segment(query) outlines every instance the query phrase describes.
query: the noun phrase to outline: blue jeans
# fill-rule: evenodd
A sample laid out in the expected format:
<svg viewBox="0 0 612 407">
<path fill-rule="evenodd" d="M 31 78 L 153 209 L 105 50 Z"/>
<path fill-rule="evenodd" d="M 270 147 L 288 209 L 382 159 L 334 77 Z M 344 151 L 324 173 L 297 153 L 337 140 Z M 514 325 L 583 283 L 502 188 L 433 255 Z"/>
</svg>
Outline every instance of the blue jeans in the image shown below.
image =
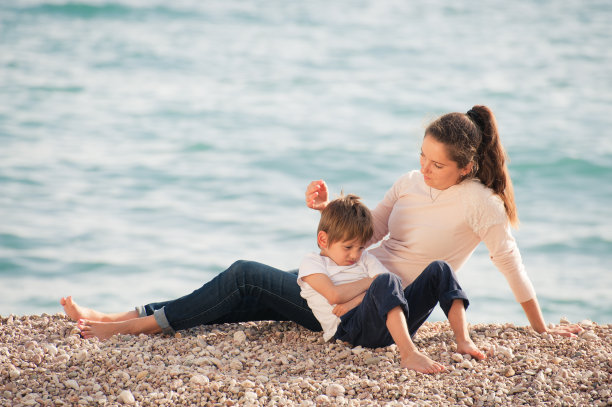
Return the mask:
<svg viewBox="0 0 612 407">
<path fill-rule="evenodd" d="M 264 320 L 293 321 L 313 331 L 320 331 L 321 327 L 305 300 L 300 295 L 300 288 L 297 283 L 297 271 L 287 272 L 256 262 L 240 260 L 195 291 L 175 300 L 148 304 L 136 308 L 140 316 L 154 315 L 157 323 L 164 332 L 168 333 L 201 325 Z"/>
<path fill-rule="evenodd" d="M 410 335 L 414 336 L 419 328 L 429 316 L 438 302 L 447 316 L 454 299 L 462 299 L 466 310 L 470 302 L 458 283 L 454 273 L 449 265 L 442 261 L 436 261 L 428 265 L 422 273 L 416 278 L 414 282 L 402 290 L 401 280 L 397 275 L 391 274 L 380 275 L 374 280 L 360 304 L 342 316 L 334 338 L 348 342 L 355 346 L 359 345 L 373 348 L 388 346 L 394 342 L 386 326 L 387 313 L 397 306 L 401 307 L 406 317 Z"/>
</svg>

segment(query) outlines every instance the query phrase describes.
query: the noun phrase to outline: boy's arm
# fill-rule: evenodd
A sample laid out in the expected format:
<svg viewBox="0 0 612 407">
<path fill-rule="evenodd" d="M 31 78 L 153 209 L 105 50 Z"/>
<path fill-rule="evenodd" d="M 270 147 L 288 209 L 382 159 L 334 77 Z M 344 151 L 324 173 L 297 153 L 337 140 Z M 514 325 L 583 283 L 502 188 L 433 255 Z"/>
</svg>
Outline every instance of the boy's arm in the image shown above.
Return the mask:
<svg viewBox="0 0 612 407">
<path fill-rule="evenodd" d="M 366 291 L 369 287 L 373 280 L 373 278 L 367 277 L 350 283 L 335 285 L 327 275 L 320 273 L 316 273 L 301 277 L 302 280 L 307 283 L 320 294 L 324 296 L 331 305 L 344 303 L 358 296 Z"/>
<path fill-rule="evenodd" d="M 365 291 L 359 295 L 355 297 L 347 302 L 338 304 L 333 308 L 333 314 L 340 317 L 352 309 L 358 306 L 362 301 L 365 296 Z"/>
</svg>

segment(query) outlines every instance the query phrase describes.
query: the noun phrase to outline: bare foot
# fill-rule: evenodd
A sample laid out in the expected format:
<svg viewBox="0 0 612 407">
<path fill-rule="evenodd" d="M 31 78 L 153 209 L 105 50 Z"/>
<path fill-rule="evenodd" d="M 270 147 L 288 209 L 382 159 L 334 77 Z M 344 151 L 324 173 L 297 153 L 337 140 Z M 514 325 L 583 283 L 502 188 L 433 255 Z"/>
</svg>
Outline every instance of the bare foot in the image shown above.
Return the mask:
<svg viewBox="0 0 612 407">
<path fill-rule="evenodd" d="M 77 326 L 81 332 L 82 337 L 86 339 L 96 337 L 101 340 L 105 340 L 117 334 L 122 334 L 137 335 L 142 333 L 147 334 L 154 334 L 161 333 L 162 330 L 157 323 L 153 315 L 145 317 L 128 319 L 126 320 L 107 322 L 109 321 L 94 321 L 83 319 L 78 319 Z"/>
<path fill-rule="evenodd" d="M 457 352 L 461 354 L 468 354 L 478 360 L 482 360 L 486 358 L 485 354 L 481 351 L 480 351 L 470 338 L 467 340 L 457 342 Z"/>
<path fill-rule="evenodd" d="M 414 370 L 418 372 L 430 374 L 446 371 L 446 369 L 443 365 L 439 363 L 434 361 L 427 356 L 423 354 L 418 351 L 413 351 L 406 356 L 402 358 L 401 363 L 401 367 L 408 368 Z"/>
<path fill-rule="evenodd" d="M 81 332 L 82 337 L 85 339 L 89 339 L 95 337 L 101 340 L 105 340 L 111 337 L 116 334 L 123 333 L 122 330 L 124 323 L 120 322 L 103 322 L 87 320 L 83 319 L 79 319 L 77 325 Z"/>
<path fill-rule="evenodd" d="M 85 319 L 93 321 L 102 321 L 105 316 L 103 313 L 81 306 L 74 302 L 71 296 L 66 297 L 62 297 L 60 300 L 60 304 L 62 305 L 67 316 L 71 318 L 72 320 L 77 321 L 81 319 Z"/>
</svg>

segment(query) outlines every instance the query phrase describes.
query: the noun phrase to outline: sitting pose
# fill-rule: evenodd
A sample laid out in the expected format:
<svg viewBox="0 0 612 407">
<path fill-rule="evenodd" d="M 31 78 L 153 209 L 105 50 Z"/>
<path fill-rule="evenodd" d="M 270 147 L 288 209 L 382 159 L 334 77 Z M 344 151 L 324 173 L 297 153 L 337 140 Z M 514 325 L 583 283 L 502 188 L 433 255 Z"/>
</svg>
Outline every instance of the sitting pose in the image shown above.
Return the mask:
<svg viewBox="0 0 612 407">
<path fill-rule="evenodd" d="M 485 106 L 475 106 L 466 113 L 448 113 L 435 120 L 426 128 L 421 148 L 421 171 L 411 171 L 400 177 L 373 211 L 374 235 L 366 245 L 381 244 L 369 251 L 392 273 L 400 277 L 404 287 L 414 282 L 434 260 L 444 260 L 456 271 L 460 270 L 480 243 L 484 242 L 494 265 L 505 277 L 509 286 L 534 330 L 573 337 L 583 329 L 577 325 L 547 326 L 542 315 L 535 291 L 525 270 L 519 250 L 510 229 L 519 223 L 511 181 L 506 165 L 506 157 L 493 113 Z M 171 332 L 204 324 L 264 320 L 294 321 L 311 330 L 321 330 L 321 326 L 300 294 L 296 273 L 283 271 L 263 264 L 249 261 L 238 261 L 198 289 L 178 299 L 139 306 L 135 310 L 114 314 L 107 314 L 82 307 L 67 296 L 60 301 L 69 317 L 78 321 L 84 336 L 108 337 L 116 333 L 142 333 Z M 306 203 L 310 208 L 321 210 L 328 204 L 328 191 L 324 180 L 311 182 L 306 191 Z M 352 295 L 362 294 L 366 288 L 355 286 Z"/>
<path fill-rule="evenodd" d="M 301 294 L 307 301 L 322 326 L 324 340 L 339 339 L 357 345 L 368 347 L 385 347 L 395 342 L 399 349 L 402 366 L 424 373 L 435 373 L 445 370 L 444 366 L 418 351 L 411 339 L 438 302 L 448 318 L 456 337 L 458 353 L 467 353 L 478 359 L 484 359 L 484 354 L 480 352 L 469 337 L 465 315 L 468 300 L 455 278 L 454 273 L 447 264 L 441 261 L 431 263 L 412 284 L 403 289 L 401 279 L 396 275 L 389 273 L 373 255 L 363 249 L 373 233 L 371 213 L 355 195 L 347 195 L 330 202 L 322 212 L 317 233 L 317 241 L 321 254 L 311 253 L 304 258 L 299 268 L 298 283 L 302 289 Z M 353 289 L 347 288 L 351 283 L 368 289 L 355 297 Z"/>
</svg>

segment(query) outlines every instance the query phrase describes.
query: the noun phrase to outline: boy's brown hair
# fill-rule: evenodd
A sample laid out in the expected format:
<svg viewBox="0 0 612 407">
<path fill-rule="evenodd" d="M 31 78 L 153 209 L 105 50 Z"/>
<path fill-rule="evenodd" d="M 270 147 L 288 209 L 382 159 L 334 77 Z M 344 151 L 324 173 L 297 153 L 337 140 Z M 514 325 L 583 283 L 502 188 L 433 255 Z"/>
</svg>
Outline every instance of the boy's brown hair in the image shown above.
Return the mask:
<svg viewBox="0 0 612 407">
<path fill-rule="evenodd" d="M 328 237 L 328 245 L 340 241 L 352 240 L 357 239 L 364 244 L 372 238 L 373 234 L 373 225 L 371 213 L 367 207 L 361 202 L 360 197 L 352 194 L 346 195 L 341 194 L 339 198 L 332 200 L 321 213 L 321 217 L 317 232 L 324 231 Z"/>
</svg>

